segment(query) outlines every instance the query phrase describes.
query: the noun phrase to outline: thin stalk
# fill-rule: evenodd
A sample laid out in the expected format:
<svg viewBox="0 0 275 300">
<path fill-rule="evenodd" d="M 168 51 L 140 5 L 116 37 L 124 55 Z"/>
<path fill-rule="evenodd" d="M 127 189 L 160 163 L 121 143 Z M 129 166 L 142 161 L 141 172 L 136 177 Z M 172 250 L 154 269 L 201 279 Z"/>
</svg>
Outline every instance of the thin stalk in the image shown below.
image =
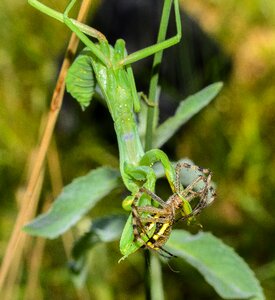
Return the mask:
<svg viewBox="0 0 275 300">
<path fill-rule="evenodd" d="M 150 277 L 155 279 L 151 281 L 151 299 L 154 300 L 164 300 L 164 291 L 162 281 L 162 270 L 160 261 L 158 256 L 153 254 L 151 254 L 150 257 L 151 268 L 149 269 L 151 270 Z"/>
<path fill-rule="evenodd" d="M 148 96 L 150 101 L 157 104 L 157 97 L 156 99 L 159 74 L 159 67 L 162 61 L 163 51 L 158 51 L 154 56 L 152 68 L 152 72 L 151 76 Z M 157 105 L 153 107 L 148 107 L 147 118 L 147 123 L 145 141 L 145 151 L 151 150 L 153 143 L 153 138 L 154 126 L 155 122 L 156 110 L 158 109 Z M 169 19 L 170 14 L 171 10 L 172 2 L 171 0 L 169 1 L 165 1 L 164 4 L 162 14 L 159 31 L 158 35 L 157 44 L 165 40 Z"/>
<path fill-rule="evenodd" d="M 162 279 L 160 262 L 158 258 L 153 258 L 151 254 L 145 252 L 144 256 L 145 262 L 145 276 L 144 274 L 146 296 L 146 300 L 151 300 L 153 296 L 154 292 L 153 285 L 155 272 L 150 272 L 150 266 L 152 262 L 154 265 L 154 269 L 158 270 L 158 288 L 163 291 Z M 150 82 L 149 91 L 148 95 L 150 100 L 156 104 L 158 103 L 157 95 L 157 91 L 159 75 L 159 67 L 162 60 L 163 50 L 155 54 L 153 59 L 152 72 Z M 153 107 L 148 107 L 147 116 L 147 120 L 145 140 L 145 151 L 151 150 L 153 143 L 153 137 L 154 127 L 156 123 L 155 120 L 157 113 L 158 106 L 157 105 Z M 166 0 L 164 3 L 162 13 L 157 41 L 159 43 L 165 40 L 169 19 L 171 10 L 172 2 L 171 0 L 170 1 Z M 154 259 L 154 261 L 151 260 Z"/>
<path fill-rule="evenodd" d="M 144 252 L 144 264 L 145 270 L 144 274 L 145 298 L 147 300 L 151 300 L 151 283 L 150 260 L 150 253 L 148 249 L 145 249 Z"/>
</svg>

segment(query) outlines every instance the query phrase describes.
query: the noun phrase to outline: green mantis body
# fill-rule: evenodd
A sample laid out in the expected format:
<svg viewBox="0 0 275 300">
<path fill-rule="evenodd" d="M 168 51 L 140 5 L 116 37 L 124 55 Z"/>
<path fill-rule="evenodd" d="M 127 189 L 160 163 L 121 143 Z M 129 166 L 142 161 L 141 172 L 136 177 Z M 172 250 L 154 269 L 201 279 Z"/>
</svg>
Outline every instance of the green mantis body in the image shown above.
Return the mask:
<svg viewBox="0 0 275 300">
<path fill-rule="evenodd" d="M 28 0 L 28 2 L 36 8 L 66 24 L 80 39 L 86 46 L 84 53 L 90 58 L 90 62 L 98 84 L 113 119 L 118 142 L 120 158 L 120 169 L 122 178 L 125 185 L 131 194 L 124 202 L 124 207 L 129 207 L 132 202 L 135 195 L 142 186 L 153 192 L 155 187 L 156 177 L 151 165 L 160 160 L 164 168 L 166 176 L 173 192 L 175 192 L 175 171 L 168 158 L 165 153 L 158 149 L 151 150 L 144 153 L 143 147 L 138 132 L 137 124 L 135 118 L 135 113 L 139 112 L 140 106 L 138 94 L 136 88 L 132 69 L 130 64 L 150 55 L 154 54 L 179 42 L 181 35 L 181 27 L 178 0 L 174 0 L 174 7 L 177 30 L 177 34 L 173 37 L 159 43 L 136 52 L 127 56 L 124 40 L 118 39 L 114 47 L 110 46 L 104 36 L 95 30 L 68 17 L 68 13 L 77 0 L 71 0 L 63 15 L 49 8 L 36 0 Z M 122 246 L 122 252 L 127 255 L 132 251 L 127 248 L 128 239 L 132 238 L 131 218 L 130 216 L 124 231 L 126 238 L 126 245 Z M 150 201 L 148 196 L 144 195 L 140 200 L 140 204 L 149 205 Z M 98 43 L 94 44 L 83 32 L 92 35 L 98 39 Z M 192 210 L 188 202 L 184 214 L 188 215 Z M 171 7 L 173 0 L 165 0 L 165 4 Z"/>
</svg>

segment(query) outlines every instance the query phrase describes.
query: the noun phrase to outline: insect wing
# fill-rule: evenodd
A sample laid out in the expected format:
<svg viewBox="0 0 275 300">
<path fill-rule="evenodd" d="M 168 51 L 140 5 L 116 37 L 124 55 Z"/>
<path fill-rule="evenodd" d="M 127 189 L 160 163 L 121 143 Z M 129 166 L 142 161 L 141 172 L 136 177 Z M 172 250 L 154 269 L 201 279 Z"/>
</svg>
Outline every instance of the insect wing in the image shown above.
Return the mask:
<svg viewBox="0 0 275 300">
<path fill-rule="evenodd" d="M 88 107 L 92 99 L 95 90 L 95 86 L 96 82 L 93 70 L 91 61 L 92 59 L 90 55 L 89 56 L 89 51 L 85 51 L 85 48 L 78 56 L 73 63 L 69 69 L 66 78 L 66 88 L 69 93 L 78 101 L 81 106 L 83 110 Z"/>
</svg>

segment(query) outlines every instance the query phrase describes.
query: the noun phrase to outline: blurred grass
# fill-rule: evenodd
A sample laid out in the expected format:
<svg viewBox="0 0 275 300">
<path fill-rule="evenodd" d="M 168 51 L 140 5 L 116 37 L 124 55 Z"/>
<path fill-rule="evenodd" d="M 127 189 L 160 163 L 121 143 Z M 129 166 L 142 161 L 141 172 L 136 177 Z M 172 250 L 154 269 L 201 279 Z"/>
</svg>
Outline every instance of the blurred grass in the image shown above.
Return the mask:
<svg viewBox="0 0 275 300">
<path fill-rule="evenodd" d="M 218 41 L 225 52 L 232 57 L 233 71 L 220 97 L 202 113 L 195 117 L 181 132 L 174 147 L 178 158 L 188 156 L 198 164 L 213 170 L 218 187 L 218 197 L 216 203 L 200 218 L 205 230 L 211 231 L 234 247 L 254 269 L 258 273 L 267 294 L 267 299 L 275 299 L 275 269 L 268 266 L 273 266 L 275 261 L 274 221 L 275 209 L 274 205 L 275 183 L 275 141 L 273 135 L 275 131 L 274 115 L 275 75 L 275 2 L 266 0 L 237 1 L 233 0 L 184 0 L 183 6 L 189 14 L 195 18 L 208 33 Z M 69 32 L 63 25 L 36 11 L 24 1 L 15 0 L 11 1 L 1 0 L 0 5 L 0 149 L 0 188 L 1 198 L 0 227 L 0 256 L 3 256 L 8 238 L 16 215 L 16 195 L 21 192 L 29 167 L 26 163 L 29 154 L 36 145 L 39 135 L 41 118 L 48 108 L 50 96 L 58 68 L 58 57 L 65 47 L 64 43 L 68 38 Z M 116 152 L 112 147 L 112 142 L 106 142 L 98 131 L 94 130 L 92 126 L 74 134 L 74 140 L 66 140 L 66 128 L 60 133 L 62 141 L 57 141 L 61 155 L 61 168 L 66 182 L 100 164 L 117 165 Z M 119 257 L 116 247 L 112 245 L 110 249 L 96 249 L 94 255 L 101 256 L 101 251 L 106 251 L 113 258 L 99 264 L 95 261 L 92 266 L 91 281 L 93 285 L 95 299 L 114 299 L 119 294 L 122 300 L 127 298 L 132 287 L 137 289 L 136 299 L 142 299 L 142 290 L 130 284 L 140 283 L 142 270 L 140 257 L 131 257 L 128 264 L 116 264 Z M 76 295 L 69 280 L 65 265 L 64 251 L 58 241 L 51 241 L 47 243 L 41 275 L 41 291 L 46 299 L 75 299 Z M 58 1 L 58 8 L 53 0 L 45 2 L 61 11 L 67 1 Z M 24 276 L 18 288 L 19 295 L 23 293 L 25 281 Z M 173 281 L 167 277 L 167 285 L 172 287 L 177 285 L 177 278 Z M 196 275 L 186 267 L 188 276 L 196 281 Z M 47 179 L 43 193 L 49 194 L 49 183 Z M 200 281 L 201 288 L 207 294 L 208 288 Z M 104 207 L 98 206 L 96 212 L 104 212 Z M 70 124 L 78 124 L 81 120 L 74 120 Z M 84 118 L 89 118 L 85 112 Z"/>
</svg>

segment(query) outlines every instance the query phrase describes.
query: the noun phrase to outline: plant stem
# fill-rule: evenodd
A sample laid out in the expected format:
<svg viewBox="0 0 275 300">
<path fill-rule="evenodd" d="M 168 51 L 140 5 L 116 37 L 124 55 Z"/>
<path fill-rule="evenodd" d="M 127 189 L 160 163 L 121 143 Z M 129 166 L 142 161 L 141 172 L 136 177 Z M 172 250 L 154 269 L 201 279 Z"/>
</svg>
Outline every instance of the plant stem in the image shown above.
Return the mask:
<svg viewBox="0 0 275 300">
<path fill-rule="evenodd" d="M 153 107 L 148 107 L 147 115 L 147 119 L 145 141 L 145 152 L 151 149 L 153 145 L 153 137 L 156 121 L 155 119 L 157 114 L 158 107 L 157 90 L 159 75 L 159 67 L 162 60 L 163 51 L 159 51 L 154 56 L 153 63 L 148 96 L 151 101 L 157 105 Z M 155 299 L 154 293 L 154 289 L 150 289 L 153 287 L 152 283 L 156 280 L 158 281 L 155 286 L 162 291 L 159 292 L 163 295 L 163 289 L 161 271 L 160 260 L 156 257 L 152 257 L 149 251 L 145 251 L 144 255 L 145 263 L 145 272 L 144 276 L 145 288 L 146 300 L 152 300 L 152 295 Z M 165 0 L 164 2 L 160 24 L 158 36 L 157 43 L 161 42 L 165 40 L 168 24 L 172 4 L 172 0 Z M 154 266 L 154 270 L 158 270 L 157 274 L 158 274 L 157 278 L 153 277 L 156 272 L 151 272 L 150 269 L 151 261 Z"/>
<path fill-rule="evenodd" d="M 150 277 L 155 280 L 151 280 L 151 299 L 154 300 L 164 300 L 164 291 L 162 281 L 162 270 L 160 261 L 158 256 L 151 253 L 150 256 L 150 268 L 151 272 L 150 273 Z"/>
<path fill-rule="evenodd" d="M 158 99 L 156 98 L 159 75 L 159 67 L 162 59 L 163 51 L 158 51 L 154 56 L 152 68 L 152 72 L 151 76 L 148 96 L 150 101 L 156 104 L 158 103 Z M 155 127 L 156 122 L 155 121 L 156 113 L 158 108 L 157 105 L 153 107 L 148 107 L 147 118 L 147 123 L 145 141 L 145 151 L 151 150 L 153 143 L 153 135 Z M 165 40 L 168 24 L 172 4 L 172 0 L 164 2 L 162 14 L 159 31 L 158 35 L 157 44 Z"/>
<path fill-rule="evenodd" d="M 145 269 L 144 276 L 145 294 L 145 299 L 147 300 L 151 300 L 151 287 L 150 289 L 151 284 L 150 261 L 150 254 L 148 249 L 145 249 L 144 252 L 144 259 Z"/>
</svg>

